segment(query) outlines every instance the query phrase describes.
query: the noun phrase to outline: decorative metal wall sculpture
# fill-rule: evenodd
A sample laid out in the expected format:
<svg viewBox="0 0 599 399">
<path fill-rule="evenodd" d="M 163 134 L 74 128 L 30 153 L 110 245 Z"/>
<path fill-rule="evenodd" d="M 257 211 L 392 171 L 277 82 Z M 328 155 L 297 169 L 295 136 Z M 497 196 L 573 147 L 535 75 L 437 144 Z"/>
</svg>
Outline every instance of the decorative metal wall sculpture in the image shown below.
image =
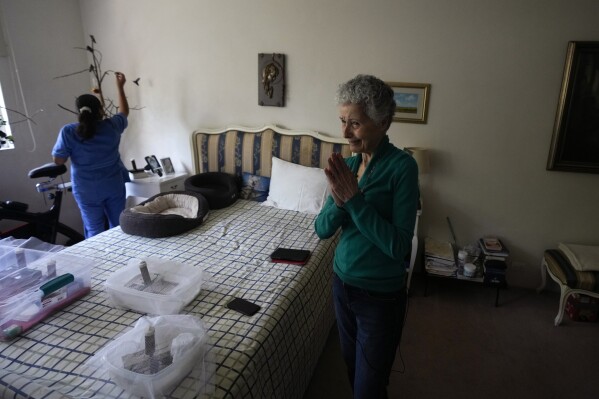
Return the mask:
<svg viewBox="0 0 599 399">
<path fill-rule="evenodd" d="M 269 53 L 260 53 L 258 56 L 258 70 L 259 74 L 258 101 L 259 105 L 264 106 L 274 106 L 281 107 L 285 106 L 285 54 Z"/>
</svg>

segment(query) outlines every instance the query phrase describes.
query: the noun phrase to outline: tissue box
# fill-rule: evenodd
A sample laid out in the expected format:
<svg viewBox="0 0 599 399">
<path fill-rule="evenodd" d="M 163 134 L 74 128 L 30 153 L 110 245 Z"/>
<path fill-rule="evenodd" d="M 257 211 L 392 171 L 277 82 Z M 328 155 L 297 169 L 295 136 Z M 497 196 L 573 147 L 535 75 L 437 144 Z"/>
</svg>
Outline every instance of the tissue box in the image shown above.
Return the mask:
<svg viewBox="0 0 599 399">
<path fill-rule="evenodd" d="M 15 248 L 11 251 L 2 251 L 0 258 L 0 340 L 7 341 L 23 333 L 54 312 L 72 303 L 90 292 L 92 263 L 90 260 L 59 252 L 53 253 L 19 248 Z"/>
<path fill-rule="evenodd" d="M 177 314 L 199 294 L 203 280 L 203 274 L 201 268 L 188 265 L 173 261 L 156 258 L 146 258 L 144 259 L 133 259 L 124 267 L 113 273 L 105 282 L 105 287 L 110 300 L 117 307 L 134 310 L 143 313 L 158 315 Z M 148 274 L 145 282 L 140 267 L 142 261 L 146 265 Z"/>
</svg>

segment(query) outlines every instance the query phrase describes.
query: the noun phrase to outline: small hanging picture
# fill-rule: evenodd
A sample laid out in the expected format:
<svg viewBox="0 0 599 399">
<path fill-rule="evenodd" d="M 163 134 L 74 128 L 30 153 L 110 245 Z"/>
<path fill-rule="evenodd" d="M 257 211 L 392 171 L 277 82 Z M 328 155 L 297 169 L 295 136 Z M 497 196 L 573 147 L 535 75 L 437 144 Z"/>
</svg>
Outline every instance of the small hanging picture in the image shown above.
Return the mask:
<svg viewBox="0 0 599 399">
<path fill-rule="evenodd" d="M 258 56 L 258 78 L 259 82 L 258 89 L 258 103 L 262 106 L 270 106 L 285 107 L 285 55 L 276 53 L 260 53 Z"/>
</svg>

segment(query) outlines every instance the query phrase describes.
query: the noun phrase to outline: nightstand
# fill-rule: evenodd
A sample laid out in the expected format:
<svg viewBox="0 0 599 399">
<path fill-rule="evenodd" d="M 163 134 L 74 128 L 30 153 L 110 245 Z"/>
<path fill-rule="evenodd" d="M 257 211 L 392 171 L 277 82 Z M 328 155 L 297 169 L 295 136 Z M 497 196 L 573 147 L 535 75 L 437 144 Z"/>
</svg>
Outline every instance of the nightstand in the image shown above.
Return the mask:
<svg viewBox="0 0 599 399">
<path fill-rule="evenodd" d="M 148 198 L 163 192 L 176 191 L 184 190 L 184 181 L 188 176 L 188 172 L 180 172 L 169 175 L 165 175 L 161 177 L 157 176 L 151 176 L 140 179 L 136 179 L 126 183 L 126 197 L 135 197 Z"/>
</svg>

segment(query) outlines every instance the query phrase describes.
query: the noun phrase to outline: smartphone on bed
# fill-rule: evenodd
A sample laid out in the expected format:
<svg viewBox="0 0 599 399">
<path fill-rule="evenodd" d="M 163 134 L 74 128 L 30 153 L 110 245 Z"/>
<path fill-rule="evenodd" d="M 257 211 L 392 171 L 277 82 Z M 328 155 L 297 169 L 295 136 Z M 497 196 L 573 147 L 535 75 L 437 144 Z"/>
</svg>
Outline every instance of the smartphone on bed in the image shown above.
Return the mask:
<svg viewBox="0 0 599 399">
<path fill-rule="evenodd" d="M 260 310 L 260 306 L 241 298 L 235 298 L 227 304 L 228 308 L 239 312 L 243 314 L 248 316 L 252 316 Z"/>
<path fill-rule="evenodd" d="M 278 247 L 271 255 L 271 261 L 278 263 L 288 263 L 293 264 L 302 265 L 306 264 L 310 256 L 311 252 L 307 250 L 284 248 Z"/>
</svg>

